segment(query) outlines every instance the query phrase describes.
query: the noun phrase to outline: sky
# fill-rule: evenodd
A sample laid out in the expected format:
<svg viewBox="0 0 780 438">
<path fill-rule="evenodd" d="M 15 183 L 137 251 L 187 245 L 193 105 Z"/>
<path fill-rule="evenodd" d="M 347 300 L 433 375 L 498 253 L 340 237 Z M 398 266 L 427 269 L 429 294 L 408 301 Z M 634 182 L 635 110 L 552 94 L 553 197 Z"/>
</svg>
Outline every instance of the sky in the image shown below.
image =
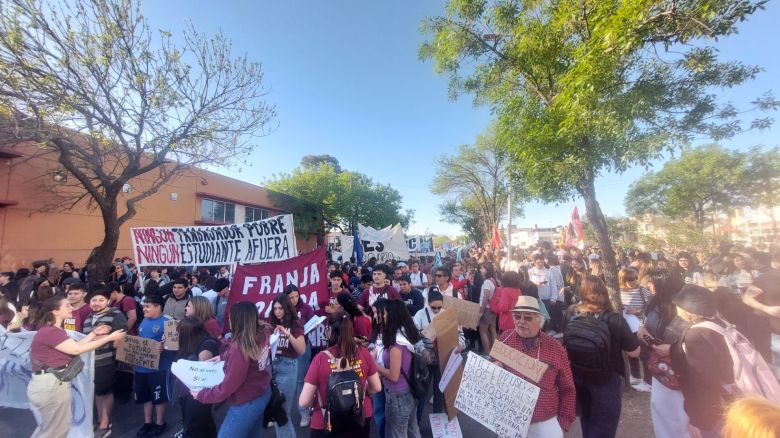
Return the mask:
<svg viewBox="0 0 780 438">
<path fill-rule="evenodd" d="M 432 63 L 418 60 L 418 48 L 426 37 L 418 30 L 423 17 L 441 15 L 446 2 L 437 0 L 363 1 L 358 0 L 302 1 L 244 1 L 146 0 L 141 7 L 153 29 L 166 29 L 178 34 L 188 19 L 201 31 L 211 34 L 220 31 L 232 41 L 234 51 L 262 64 L 268 101 L 276 105 L 278 114 L 271 134 L 256 140 L 257 148 L 248 160 L 252 167 L 211 170 L 261 186 L 275 174 L 292 172 L 305 154 L 331 154 L 340 161 L 342 168 L 365 173 L 378 182 L 391 185 L 402 194 L 404 207 L 415 210 L 414 222 L 407 230 L 407 234 L 427 233 L 460 235 L 459 226 L 439 220 L 438 206 L 443 198 L 429 193 L 437 156 L 455 153 L 459 145 L 473 143 L 492 121 L 489 107 L 474 107 L 472 96 L 464 95 L 454 102 L 448 98 L 447 77 L 435 74 Z M 773 88 L 777 94 L 780 69 L 780 5 L 773 2 L 740 25 L 738 34 L 721 40 L 718 45 L 722 58 L 763 66 L 764 70 L 755 81 L 721 94 L 723 99 L 743 104 Z M 596 194 L 604 213 L 611 216 L 624 216 L 624 198 L 629 185 L 645 172 L 640 166 L 621 174 L 602 174 L 596 182 Z M 551 227 L 567 223 L 573 207 L 577 204 L 583 216 L 585 209 L 581 198 L 554 205 L 531 203 L 524 205 L 524 217 L 512 219 L 519 226 Z M 740 150 L 758 144 L 769 146 L 780 145 L 780 125 L 764 132 L 747 133 L 720 144 Z M 646 163 L 657 170 L 662 162 Z"/>
</svg>

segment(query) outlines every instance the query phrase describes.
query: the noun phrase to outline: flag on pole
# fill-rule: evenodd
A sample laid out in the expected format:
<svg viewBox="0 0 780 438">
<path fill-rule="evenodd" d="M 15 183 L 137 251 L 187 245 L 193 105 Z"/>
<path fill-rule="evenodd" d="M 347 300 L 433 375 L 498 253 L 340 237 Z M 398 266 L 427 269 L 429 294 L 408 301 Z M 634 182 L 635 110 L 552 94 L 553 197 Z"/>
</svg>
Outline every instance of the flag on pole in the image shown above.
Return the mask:
<svg viewBox="0 0 780 438">
<path fill-rule="evenodd" d="M 571 223 L 566 227 L 565 242 L 564 240 L 565 247 L 569 247 L 573 246 L 573 227 Z"/>
<path fill-rule="evenodd" d="M 582 241 L 584 240 L 583 228 L 581 223 L 577 205 L 575 206 L 571 216 L 571 222 L 574 227 L 574 231 L 575 231 L 577 236 L 577 240 Z"/>
<path fill-rule="evenodd" d="M 497 227 L 497 224 L 494 224 L 493 227 L 492 235 L 492 239 L 491 243 L 493 248 L 500 248 L 504 245 L 503 244 L 499 231 Z"/>
<path fill-rule="evenodd" d="M 362 266 L 363 262 L 363 256 L 364 256 L 363 252 L 362 243 L 359 238 L 358 229 L 357 223 L 353 228 L 353 252 L 352 256 L 354 256 L 357 264 Z"/>
</svg>

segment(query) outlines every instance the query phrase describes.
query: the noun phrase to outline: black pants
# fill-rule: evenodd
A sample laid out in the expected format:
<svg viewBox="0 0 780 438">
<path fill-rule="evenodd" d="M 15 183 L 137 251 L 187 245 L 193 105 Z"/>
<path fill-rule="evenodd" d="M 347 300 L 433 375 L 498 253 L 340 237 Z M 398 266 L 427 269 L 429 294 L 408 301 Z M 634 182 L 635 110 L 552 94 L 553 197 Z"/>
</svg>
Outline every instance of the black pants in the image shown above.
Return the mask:
<svg viewBox="0 0 780 438">
<path fill-rule="evenodd" d="M 201 403 L 193 399 L 191 395 L 184 395 L 179 398 L 182 412 L 183 424 L 183 436 L 187 438 L 213 438 L 217 436 L 217 430 L 212 413 L 212 405 Z"/>
<path fill-rule="evenodd" d="M 557 332 L 561 332 L 561 324 L 564 306 L 564 304 L 556 301 L 547 300 L 543 300 L 546 307 L 550 316 L 550 324 L 549 328 Z"/>
<path fill-rule="evenodd" d="M 616 434 L 621 412 L 623 384 L 623 377 L 617 373 L 613 373 L 608 382 L 603 384 L 595 384 L 575 378 L 577 412 L 579 412 L 583 438 L 614 438 Z"/>
</svg>

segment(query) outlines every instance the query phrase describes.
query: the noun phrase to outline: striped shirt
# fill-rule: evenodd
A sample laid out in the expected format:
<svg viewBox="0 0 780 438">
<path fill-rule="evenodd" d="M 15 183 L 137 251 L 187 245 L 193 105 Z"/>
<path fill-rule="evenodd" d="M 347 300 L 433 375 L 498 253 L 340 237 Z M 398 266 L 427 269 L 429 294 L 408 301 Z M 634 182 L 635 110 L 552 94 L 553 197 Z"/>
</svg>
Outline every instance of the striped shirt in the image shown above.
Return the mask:
<svg viewBox="0 0 780 438">
<path fill-rule="evenodd" d="M 111 326 L 111 332 L 122 329 L 126 330 L 128 329 L 126 316 L 120 311 L 109 307 L 108 311 L 102 314 L 90 313 L 83 322 L 83 334 L 89 334 L 93 329 L 99 325 L 107 325 Z M 115 350 L 113 346 L 113 342 L 109 342 L 95 350 L 95 367 L 105 366 L 113 364 L 115 360 Z"/>
<path fill-rule="evenodd" d="M 621 291 L 621 300 L 622 304 L 627 311 L 632 314 L 635 314 L 643 312 L 644 308 L 650 297 L 650 292 L 645 288 L 638 288 L 633 290 Z"/>
</svg>

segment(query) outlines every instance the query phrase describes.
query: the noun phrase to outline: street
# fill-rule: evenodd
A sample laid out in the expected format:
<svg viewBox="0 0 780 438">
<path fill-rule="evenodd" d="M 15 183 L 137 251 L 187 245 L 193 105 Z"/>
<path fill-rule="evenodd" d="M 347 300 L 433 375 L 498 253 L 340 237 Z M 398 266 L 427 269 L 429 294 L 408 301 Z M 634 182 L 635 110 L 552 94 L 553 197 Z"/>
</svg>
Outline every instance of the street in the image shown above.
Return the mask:
<svg viewBox="0 0 780 438">
<path fill-rule="evenodd" d="M 650 398 L 648 393 L 640 393 L 632 390 L 624 394 L 623 408 L 617 437 L 646 438 L 653 437 L 650 413 Z M 114 407 L 112 437 L 132 438 L 142 422 L 142 408 L 129 401 L 124 403 L 117 403 Z M 31 412 L 27 410 L 0 408 L 0 431 L 10 431 L 9 435 L 2 434 L 10 438 L 29 437 L 35 428 L 35 421 Z M 485 428 L 465 415 L 461 414 L 459 420 L 464 437 L 478 437 L 491 436 L 490 432 Z M 166 417 L 168 430 L 161 436 L 167 438 L 172 437 L 180 429 L 179 424 L 181 416 L 177 404 L 168 410 Z M 420 429 L 423 437 L 430 437 L 431 433 L 426 411 Z M 575 423 L 566 437 L 577 437 L 581 436 L 578 422 Z M 295 427 L 299 437 L 304 438 L 308 436 L 308 429 Z M 223 417 L 225 408 L 221 408 L 215 414 L 218 421 Z M 275 436 L 273 428 L 265 429 L 265 436 Z M 297 414 L 293 414 L 296 426 L 299 419 Z"/>
</svg>

